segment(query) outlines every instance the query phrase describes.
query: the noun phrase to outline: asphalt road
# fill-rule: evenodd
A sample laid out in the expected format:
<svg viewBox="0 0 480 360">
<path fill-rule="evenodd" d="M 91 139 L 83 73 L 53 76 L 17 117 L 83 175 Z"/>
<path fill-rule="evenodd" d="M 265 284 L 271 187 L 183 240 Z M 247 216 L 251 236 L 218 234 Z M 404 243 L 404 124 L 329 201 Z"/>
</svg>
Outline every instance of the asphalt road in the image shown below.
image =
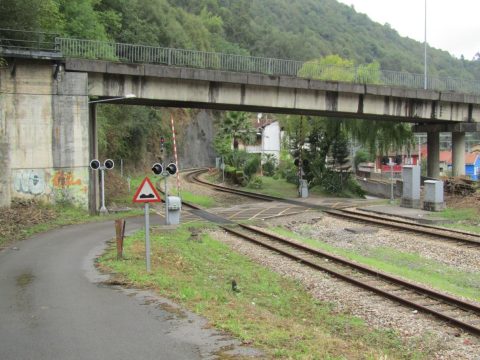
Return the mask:
<svg viewBox="0 0 480 360">
<path fill-rule="evenodd" d="M 18 243 L 0 253 L 0 360 L 27 360 L 80 359 L 84 360 L 119 359 L 194 359 L 207 358 L 222 346 L 232 344 L 223 340 L 222 336 L 203 329 L 205 322 L 191 314 L 184 314 L 178 318 L 164 308 L 172 308 L 170 304 L 152 297 L 147 293 L 114 289 L 101 283 L 103 279 L 93 266 L 93 258 L 104 249 L 105 241 L 115 236 L 113 221 L 67 227 L 46 233 Z M 143 218 L 127 221 L 127 232 L 142 226 Z"/>
</svg>

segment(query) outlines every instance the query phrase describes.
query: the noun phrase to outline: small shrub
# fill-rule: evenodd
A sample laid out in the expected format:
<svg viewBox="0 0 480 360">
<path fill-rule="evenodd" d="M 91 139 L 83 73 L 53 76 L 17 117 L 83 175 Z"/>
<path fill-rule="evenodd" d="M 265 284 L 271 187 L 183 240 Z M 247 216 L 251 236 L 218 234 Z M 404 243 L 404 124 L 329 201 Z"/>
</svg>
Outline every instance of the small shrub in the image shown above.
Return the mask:
<svg viewBox="0 0 480 360">
<path fill-rule="evenodd" d="M 247 179 L 249 179 L 253 177 L 253 175 L 255 175 L 259 168 L 260 164 L 260 158 L 256 155 L 251 155 L 247 160 L 244 167 L 244 173 Z"/>
<path fill-rule="evenodd" d="M 250 188 L 257 189 L 261 189 L 263 185 L 263 181 L 261 177 L 255 176 L 249 181 L 248 186 Z"/>
</svg>

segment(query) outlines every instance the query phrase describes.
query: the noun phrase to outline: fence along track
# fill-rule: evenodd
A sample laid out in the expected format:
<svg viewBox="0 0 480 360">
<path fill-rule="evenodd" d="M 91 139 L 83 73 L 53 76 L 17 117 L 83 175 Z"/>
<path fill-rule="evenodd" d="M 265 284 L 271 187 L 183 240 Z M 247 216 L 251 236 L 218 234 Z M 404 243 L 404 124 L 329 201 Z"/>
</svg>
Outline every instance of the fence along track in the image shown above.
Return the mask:
<svg viewBox="0 0 480 360">
<path fill-rule="evenodd" d="M 480 307 L 476 305 L 426 288 L 357 264 L 341 258 L 269 233 L 253 227 L 239 224 L 240 231 L 231 227 L 221 226 L 225 231 L 261 246 L 320 271 L 324 272 L 357 286 L 404 305 L 434 316 L 475 335 L 480 337 Z"/>
</svg>

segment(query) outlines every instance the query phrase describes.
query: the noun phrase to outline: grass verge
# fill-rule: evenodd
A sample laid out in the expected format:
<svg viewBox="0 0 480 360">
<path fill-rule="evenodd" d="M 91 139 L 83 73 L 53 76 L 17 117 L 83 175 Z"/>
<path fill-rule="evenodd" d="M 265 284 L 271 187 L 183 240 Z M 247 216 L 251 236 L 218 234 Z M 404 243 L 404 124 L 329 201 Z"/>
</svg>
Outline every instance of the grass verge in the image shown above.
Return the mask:
<svg viewBox="0 0 480 360">
<path fill-rule="evenodd" d="M 262 182 L 262 187 L 259 189 L 248 188 L 248 187 L 241 189 L 246 191 L 257 192 L 263 194 L 277 197 L 282 198 L 293 198 L 298 197 L 298 189 L 296 185 L 288 182 L 284 179 L 274 179 L 273 177 L 261 176 Z"/>
<path fill-rule="evenodd" d="M 446 224 L 441 225 L 448 228 L 449 228 L 472 232 L 475 233 L 480 233 L 480 229 L 479 210 L 476 208 L 449 208 L 437 213 L 440 216 L 449 220 L 454 221 L 454 223 Z"/>
<path fill-rule="evenodd" d="M 192 193 L 188 191 L 180 191 L 181 197 L 183 202 L 184 201 L 201 206 L 205 208 L 210 208 L 215 206 L 216 205 L 216 201 L 211 197 L 201 195 L 197 195 Z"/>
<path fill-rule="evenodd" d="M 144 232 L 126 238 L 124 251 L 126 259 L 117 261 L 114 248 L 109 249 L 98 261 L 104 270 L 112 271 L 134 286 L 153 288 L 163 295 L 181 303 L 188 308 L 208 318 L 213 326 L 226 331 L 264 351 L 268 358 L 313 359 L 375 359 L 380 358 L 403 359 L 419 359 L 428 357 L 428 351 L 422 346 L 407 347 L 393 331 L 372 331 L 360 319 L 334 311 L 332 306 L 318 301 L 308 294 L 298 282 L 287 279 L 234 252 L 223 243 L 215 240 L 200 227 L 206 226 L 199 224 L 182 225 L 175 231 L 152 231 L 152 273 L 146 274 L 144 259 Z M 240 292 L 232 291 L 231 279 L 236 279 Z"/>
<path fill-rule="evenodd" d="M 352 251 L 332 246 L 317 239 L 313 239 L 299 235 L 283 228 L 276 227 L 271 229 L 274 232 L 286 237 L 295 239 L 314 247 L 343 257 L 385 272 L 391 274 L 399 276 L 417 282 L 429 285 L 435 288 L 474 300 L 480 301 L 480 273 L 476 272 L 465 272 L 433 260 L 424 258 L 417 254 L 402 252 L 392 248 L 384 247 L 366 248 L 361 255 L 356 251 Z"/>
</svg>

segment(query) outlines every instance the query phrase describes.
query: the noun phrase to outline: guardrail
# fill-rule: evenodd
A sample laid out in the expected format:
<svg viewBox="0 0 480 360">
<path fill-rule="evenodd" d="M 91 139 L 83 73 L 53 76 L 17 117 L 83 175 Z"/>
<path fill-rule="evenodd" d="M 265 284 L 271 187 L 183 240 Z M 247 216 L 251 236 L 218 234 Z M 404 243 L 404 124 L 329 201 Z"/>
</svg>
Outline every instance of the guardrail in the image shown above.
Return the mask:
<svg viewBox="0 0 480 360">
<path fill-rule="evenodd" d="M 348 82 L 363 84 L 378 84 L 418 89 L 424 89 L 424 75 L 405 72 L 382 70 L 364 65 L 353 67 L 325 66 L 311 61 L 307 62 L 219 53 L 190 50 L 88 40 L 60 37 L 56 34 L 30 32 L 5 29 L 0 29 L 0 55 L 3 49 L 39 50 L 56 52 L 65 57 L 118 61 L 122 62 L 158 64 L 247 73 L 255 73 L 279 76 L 289 76 L 301 78 Z M 480 82 L 471 80 L 451 78 L 427 77 L 427 89 L 441 91 L 480 94 Z"/>
</svg>

